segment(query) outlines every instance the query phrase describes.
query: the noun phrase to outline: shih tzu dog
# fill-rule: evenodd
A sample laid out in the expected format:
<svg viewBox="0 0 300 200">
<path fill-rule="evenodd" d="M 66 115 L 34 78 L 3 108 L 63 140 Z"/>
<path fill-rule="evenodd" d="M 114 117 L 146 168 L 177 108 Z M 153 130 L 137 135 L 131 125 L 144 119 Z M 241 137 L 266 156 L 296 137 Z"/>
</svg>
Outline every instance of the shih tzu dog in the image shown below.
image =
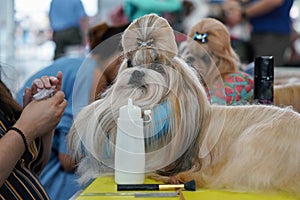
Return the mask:
<svg viewBox="0 0 300 200">
<path fill-rule="evenodd" d="M 300 115 L 290 109 L 259 105 L 235 106 L 223 106 L 210 104 L 203 86 L 200 82 L 196 72 L 182 59 L 177 56 L 177 47 L 173 31 L 166 20 L 151 13 L 132 22 L 122 35 L 122 43 L 124 58 L 115 81 L 111 87 L 107 89 L 102 98 L 85 107 L 77 116 L 68 136 L 68 143 L 71 155 L 75 157 L 78 162 L 77 172 L 80 177 L 79 182 L 83 184 L 93 178 L 113 172 L 114 164 L 114 152 L 119 108 L 127 103 L 128 98 L 132 99 L 134 104 L 138 106 L 143 110 L 152 110 L 152 121 L 144 123 L 146 158 L 146 172 L 154 173 L 156 178 L 168 182 L 176 180 L 183 182 L 195 179 L 198 187 L 217 189 L 226 189 L 242 191 L 285 191 L 300 194 Z"/>
<path fill-rule="evenodd" d="M 152 110 L 152 121 L 145 124 L 146 165 L 146 172 L 154 171 L 168 167 L 169 174 L 174 174 L 189 169 L 192 164 L 191 157 L 195 157 L 197 153 L 199 133 L 208 112 L 204 111 L 209 109 L 208 101 L 201 102 L 207 97 L 192 68 L 188 67 L 184 61 L 176 56 L 177 52 L 177 46 L 172 29 L 166 20 L 156 15 L 148 15 L 133 22 L 125 31 L 122 36 L 122 43 L 124 58 L 114 83 L 105 92 L 102 97 L 83 109 L 76 118 L 68 136 L 70 153 L 75 157 L 78 162 L 77 172 L 80 176 L 79 182 L 83 183 L 102 174 L 111 172 L 114 167 L 114 147 L 117 128 L 117 121 L 120 107 L 127 104 L 128 98 L 132 99 L 134 105 L 139 106 L 143 110 Z M 185 157 L 188 162 L 181 162 L 178 155 Z"/>
<path fill-rule="evenodd" d="M 209 93 L 214 93 L 216 86 L 218 86 L 217 82 L 223 82 L 223 86 L 225 89 L 227 105 L 243 104 L 247 103 L 248 104 L 253 102 L 254 79 L 242 70 L 242 64 L 239 57 L 231 45 L 230 33 L 225 25 L 219 20 L 212 18 L 203 18 L 190 28 L 188 35 L 188 39 L 180 44 L 179 53 L 198 73 L 204 85 L 212 91 Z M 283 107 L 290 106 L 296 111 L 300 112 L 300 103 L 299 99 L 300 95 L 300 74 L 294 71 L 291 72 L 284 70 L 279 71 L 277 69 L 274 73 L 274 105 Z M 215 96 L 220 96 L 216 94 Z"/>
</svg>

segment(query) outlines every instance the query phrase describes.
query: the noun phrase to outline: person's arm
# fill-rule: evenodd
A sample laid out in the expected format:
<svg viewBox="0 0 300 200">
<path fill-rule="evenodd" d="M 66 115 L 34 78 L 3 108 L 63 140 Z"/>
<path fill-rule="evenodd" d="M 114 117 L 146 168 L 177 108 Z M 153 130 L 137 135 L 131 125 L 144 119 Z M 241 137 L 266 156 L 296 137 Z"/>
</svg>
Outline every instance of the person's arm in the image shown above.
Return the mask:
<svg viewBox="0 0 300 200">
<path fill-rule="evenodd" d="M 276 8 L 280 6 L 284 3 L 284 0 L 260 0 L 245 6 L 242 11 L 245 13 L 243 13 L 244 17 L 250 18 L 258 16 L 269 13 L 270 12 Z"/>
<path fill-rule="evenodd" d="M 30 144 L 36 138 L 51 133 L 59 121 L 63 113 L 66 103 L 63 92 L 59 91 L 52 97 L 44 100 L 38 101 L 34 100 L 26 106 L 22 113 L 20 117 L 14 125 L 15 127 L 23 132 L 27 144 Z M 1 138 L 0 143 L 0 186 L 2 185 L 13 169 L 17 162 L 24 152 L 25 148 L 26 148 L 23 139 L 19 133 L 14 130 L 10 130 Z"/>
<path fill-rule="evenodd" d="M 54 130 L 51 131 L 47 134 L 41 137 L 43 145 L 44 150 L 43 155 L 41 169 L 40 167 L 39 171 L 37 171 L 35 172 L 39 175 L 44 168 L 48 162 L 50 158 L 51 151 L 53 138 L 54 134 Z"/>
<path fill-rule="evenodd" d="M 229 26 L 233 26 L 241 22 L 246 19 L 251 19 L 249 18 L 255 17 L 266 14 L 270 12 L 284 3 L 284 0 L 262 0 L 251 3 L 248 3 L 243 6 L 240 6 L 235 0 L 231 0 L 231 1 L 226 2 L 222 5 L 222 9 L 224 10 L 226 16 L 229 21 Z"/>
<path fill-rule="evenodd" d="M 75 159 L 70 156 L 72 155 L 69 155 L 68 147 L 67 146 L 67 142 L 66 138 L 69 132 L 69 128 L 71 127 L 71 124 L 64 122 L 65 120 L 62 119 L 61 123 L 57 126 L 55 132 L 56 130 L 57 135 L 56 136 L 56 143 L 55 148 L 58 153 L 58 155 L 57 155 L 62 169 L 66 172 L 74 172 L 76 165 Z M 66 117 L 64 114 L 63 118 Z"/>
<path fill-rule="evenodd" d="M 76 166 L 76 164 L 75 159 L 71 157 L 71 156 L 67 154 L 60 153 L 59 152 L 58 157 L 62 166 L 65 171 L 69 172 L 73 172 Z"/>
<path fill-rule="evenodd" d="M 2 185 L 12 171 L 16 164 L 19 158 L 21 157 L 25 150 L 25 145 L 24 145 L 22 137 L 15 131 L 13 130 L 9 130 L 0 140 L 0 186 L 3 186 Z M 28 137 L 27 142 L 29 143 L 33 142 Z M 21 126 L 20 129 L 22 129 Z"/>
<path fill-rule="evenodd" d="M 35 79 L 32 85 L 31 89 L 27 88 L 24 94 L 24 109 L 20 117 L 14 125 L 18 129 L 24 134 L 26 142 L 29 146 L 37 137 L 42 137 L 44 145 L 44 162 L 46 162 L 49 158 L 52 141 L 53 131 L 60 120 L 62 116 L 67 103 L 64 97 L 64 93 L 61 91 L 62 75 L 60 71 L 56 77 L 49 77 L 45 76 L 40 79 Z M 1 138 L 0 143 L 0 187 L 13 169 L 18 160 L 24 152 L 25 148 L 24 142 L 20 134 L 14 130 L 10 130 Z M 53 85 L 57 86 L 54 96 L 43 100 L 32 100 L 33 95 L 37 93 L 38 88 L 49 88 Z M 5 165 L 1 164 L 5 162 Z"/>
<path fill-rule="evenodd" d="M 26 88 L 24 93 L 23 100 L 23 105 L 25 106 L 30 102 L 32 101 L 33 97 L 33 95 L 37 93 L 38 89 L 49 88 L 54 85 L 56 86 L 56 91 L 58 91 L 62 89 L 62 73 L 58 72 L 56 77 L 52 76 L 48 77 L 49 76 L 44 76 L 39 79 L 35 79 L 32 84 L 31 88 Z M 41 170 L 44 168 L 49 160 L 51 151 L 53 135 L 54 135 L 54 129 L 49 131 L 49 133 L 42 135 L 41 138 L 43 146 L 43 150 L 42 165 L 40 169 Z M 38 174 L 42 171 L 36 171 L 37 175 Z"/>
</svg>

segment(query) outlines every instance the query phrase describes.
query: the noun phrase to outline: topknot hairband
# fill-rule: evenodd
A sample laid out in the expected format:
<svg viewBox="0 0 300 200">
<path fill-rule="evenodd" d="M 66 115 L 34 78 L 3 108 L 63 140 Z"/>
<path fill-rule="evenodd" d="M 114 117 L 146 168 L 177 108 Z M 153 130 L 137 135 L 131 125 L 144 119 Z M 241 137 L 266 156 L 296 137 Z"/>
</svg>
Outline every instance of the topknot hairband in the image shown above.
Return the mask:
<svg viewBox="0 0 300 200">
<path fill-rule="evenodd" d="M 148 47 L 152 46 L 152 45 L 154 41 L 154 39 L 152 38 L 147 41 L 142 41 L 141 39 L 137 39 L 137 43 L 138 43 L 140 47 Z"/>
<path fill-rule="evenodd" d="M 197 32 L 194 34 L 194 38 L 192 38 L 196 41 L 198 41 L 204 44 L 205 43 L 207 43 L 208 39 L 207 41 L 208 35 L 208 33 L 205 33 L 199 34 L 199 32 Z"/>
</svg>

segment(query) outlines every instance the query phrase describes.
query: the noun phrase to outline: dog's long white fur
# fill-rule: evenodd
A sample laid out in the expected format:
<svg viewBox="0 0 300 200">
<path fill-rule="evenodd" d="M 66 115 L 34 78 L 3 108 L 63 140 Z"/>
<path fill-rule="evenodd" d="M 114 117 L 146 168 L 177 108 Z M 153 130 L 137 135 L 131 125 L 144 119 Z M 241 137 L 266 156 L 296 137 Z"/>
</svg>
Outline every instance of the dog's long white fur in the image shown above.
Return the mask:
<svg viewBox="0 0 300 200">
<path fill-rule="evenodd" d="M 210 105 L 203 87 L 198 80 L 196 72 L 177 56 L 177 48 L 172 30 L 165 19 L 152 14 L 143 17 L 133 22 L 124 33 L 122 43 L 125 52 L 125 57 L 115 82 L 106 92 L 103 98 L 94 102 L 82 110 L 76 118 L 68 136 L 68 140 L 70 152 L 78 161 L 77 173 L 80 177 L 79 182 L 83 184 L 91 179 L 113 171 L 114 145 L 116 133 L 118 112 L 120 107 L 126 104 L 129 97 L 133 99 L 134 104 L 140 106 L 142 110 L 154 108 L 166 101 L 169 112 L 169 126 L 167 132 L 155 141 L 146 141 L 146 164 L 148 172 L 156 172 L 162 180 L 169 181 L 167 177 L 175 175 L 178 180 L 185 181 L 196 179 L 197 185 L 202 187 L 249 191 L 286 191 L 300 195 L 300 115 L 288 108 L 279 108 L 274 106 L 252 105 L 231 107 Z M 135 70 L 144 74 L 141 81 L 142 85 L 129 84 Z M 147 41 L 152 38 L 155 42 L 149 47 L 141 47 L 135 42 L 137 38 Z M 149 123 L 145 128 L 145 134 L 153 134 L 155 123 Z M 153 70 L 153 63 L 158 66 L 163 73 Z M 132 62 L 132 67 L 128 66 L 128 60 Z"/>
</svg>

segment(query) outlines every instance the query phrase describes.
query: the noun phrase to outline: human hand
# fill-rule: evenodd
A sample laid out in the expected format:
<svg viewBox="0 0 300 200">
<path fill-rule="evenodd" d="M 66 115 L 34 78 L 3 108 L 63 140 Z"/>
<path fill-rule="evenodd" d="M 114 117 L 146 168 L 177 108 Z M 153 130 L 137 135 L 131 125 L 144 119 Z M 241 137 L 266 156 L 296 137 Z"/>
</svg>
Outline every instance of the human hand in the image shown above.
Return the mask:
<svg viewBox="0 0 300 200">
<path fill-rule="evenodd" d="M 53 94 L 58 91 L 61 90 L 62 80 L 62 74 L 63 73 L 59 72 L 57 73 L 57 77 L 51 76 L 44 76 L 39 79 L 35 79 L 32 84 L 31 88 L 26 88 L 23 97 L 23 105 L 25 106 L 30 102 L 31 102 L 34 96 L 40 91 L 44 89 L 49 90 L 53 90 Z"/>
<path fill-rule="evenodd" d="M 64 98 L 64 94 L 61 90 L 62 82 L 62 73 L 58 71 L 57 77 L 51 76 L 44 76 L 39 79 L 35 79 L 32 84 L 31 88 L 26 88 L 23 98 L 23 100 L 25 107 L 20 117 L 15 126 L 19 126 L 18 128 L 24 132 L 29 141 L 31 141 L 38 137 L 50 132 L 55 128 L 62 116 L 67 103 Z M 40 100 L 33 100 L 33 96 L 38 92 L 38 89 L 48 89 L 54 86 L 55 88 L 53 96 L 46 99 Z"/>
<path fill-rule="evenodd" d="M 46 134 L 51 132 L 56 126 L 59 122 L 62 116 L 63 116 L 64 110 L 67 104 L 66 100 L 64 99 L 65 95 L 62 91 L 57 91 L 53 96 L 46 99 L 40 100 L 32 100 L 24 109 L 20 117 L 14 126 L 20 129 L 24 134 L 29 144 L 36 138 L 40 136 L 44 136 Z"/>
</svg>

